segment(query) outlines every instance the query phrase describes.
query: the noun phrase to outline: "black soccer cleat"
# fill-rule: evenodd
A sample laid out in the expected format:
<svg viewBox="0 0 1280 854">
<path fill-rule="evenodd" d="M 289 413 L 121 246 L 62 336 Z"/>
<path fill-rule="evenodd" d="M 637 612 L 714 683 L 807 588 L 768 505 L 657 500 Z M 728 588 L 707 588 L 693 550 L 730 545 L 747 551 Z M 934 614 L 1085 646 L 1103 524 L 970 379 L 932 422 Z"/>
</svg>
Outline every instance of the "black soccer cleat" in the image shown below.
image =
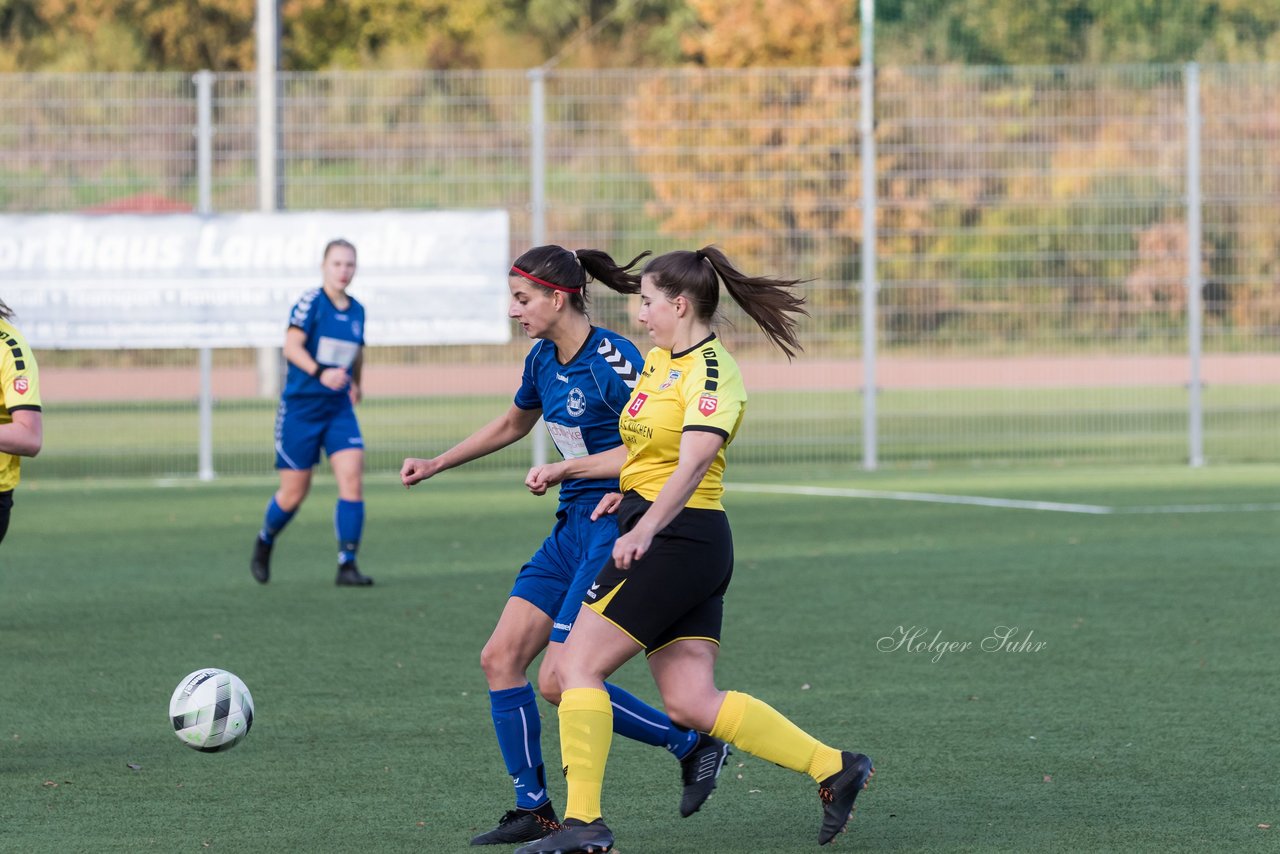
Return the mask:
<svg viewBox="0 0 1280 854">
<path fill-rule="evenodd" d="M 561 825 L 552 806 L 549 802 L 534 810 L 513 809 L 506 812 L 495 828 L 473 838 L 470 843 L 473 846 L 500 844 L 511 844 L 536 841 L 560 829 Z"/>
<path fill-rule="evenodd" d="M 364 575 L 360 572 L 354 560 L 339 565 L 335 583 L 339 586 L 371 586 L 374 582 L 372 578 Z"/>
<path fill-rule="evenodd" d="M 728 744 L 718 739 L 705 734 L 699 734 L 699 739 L 693 750 L 681 761 L 681 769 L 683 789 L 680 807 L 681 817 L 687 817 L 698 811 L 716 787 L 719 774 L 724 766 L 731 751 Z"/>
<path fill-rule="evenodd" d="M 575 819 L 566 819 L 561 829 L 537 841 L 532 842 L 516 850 L 515 854 L 602 854 L 613 850 L 614 840 L 613 835 L 600 818 L 588 823 Z"/>
<path fill-rule="evenodd" d="M 842 752 L 842 770 L 819 783 L 819 795 L 823 808 L 823 819 L 818 838 L 819 844 L 824 846 L 845 828 L 851 819 L 855 800 L 860 792 L 866 788 L 874 771 L 872 760 L 865 755 Z"/>
<path fill-rule="evenodd" d="M 273 546 L 261 539 L 260 535 L 255 538 L 255 544 L 250 566 L 253 577 L 259 582 L 264 584 L 268 583 L 270 576 L 270 559 Z"/>
</svg>

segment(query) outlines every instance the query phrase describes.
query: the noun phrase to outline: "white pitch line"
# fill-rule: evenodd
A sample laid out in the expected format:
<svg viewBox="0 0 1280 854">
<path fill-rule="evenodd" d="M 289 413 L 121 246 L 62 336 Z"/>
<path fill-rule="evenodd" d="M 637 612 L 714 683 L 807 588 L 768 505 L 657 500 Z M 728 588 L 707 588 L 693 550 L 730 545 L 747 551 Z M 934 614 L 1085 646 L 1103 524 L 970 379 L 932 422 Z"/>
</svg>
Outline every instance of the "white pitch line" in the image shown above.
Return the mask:
<svg viewBox="0 0 1280 854">
<path fill-rule="evenodd" d="M 1115 512 L 1114 508 L 1106 506 L 974 496 L 908 492 L 758 484 L 726 483 L 726 488 L 735 491 L 762 493 L 858 498 L 936 503 L 1042 511 L 1062 512 L 1095 515 L 1106 515 Z"/>
<path fill-rule="evenodd" d="M 1280 503 L 1247 503 L 1243 504 L 1174 505 L 1153 505 L 1118 507 L 1112 509 L 1115 514 L 1179 514 L 1237 512 L 1273 512 L 1280 511 Z"/>
<path fill-rule="evenodd" d="M 996 498 L 991 497 L 908 492 L 742 483 L 725 484 L 727 489 L 745 492 L 923 502 L 1095 515 L 1118 515 L 1266 512 L 1280 512 L 1280 503 L 1207 504 L 1201 505 L 1144 505 L 1120 507 Z"/>
</svg>

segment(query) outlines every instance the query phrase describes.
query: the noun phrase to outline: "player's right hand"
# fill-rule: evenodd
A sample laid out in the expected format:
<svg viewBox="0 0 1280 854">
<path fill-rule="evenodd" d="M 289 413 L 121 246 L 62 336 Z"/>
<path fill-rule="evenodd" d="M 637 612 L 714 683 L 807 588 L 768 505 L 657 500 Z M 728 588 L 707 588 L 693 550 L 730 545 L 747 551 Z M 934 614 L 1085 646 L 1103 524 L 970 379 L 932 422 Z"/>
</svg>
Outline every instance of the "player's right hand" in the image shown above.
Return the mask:
<svg viewBox="0 0 1280 854">
<path fill-rule="evenodd" d="M 347 371 L 341 368 L 327 367 L 322 370 L 318 378 L 319 382 L 325 387 L 335 391 L 340 391 L 346 388 L 350 381 L 350 377 Z"/>
<path fill-rule="evenodd" d="M 549 487 L 559 483 L 564 479 L 561 463 L 549 463 L 532 467 L 526 476 L 525 484 L 532 494 L 539 496 L 545 494 Z"/>
<path fill-rule="evenodd" d="M 438 470 L 431 460 L 416 458 L 405 458 L 400 473 L 402 484 L 407 488 L 433 476 Z"/>
</svg>

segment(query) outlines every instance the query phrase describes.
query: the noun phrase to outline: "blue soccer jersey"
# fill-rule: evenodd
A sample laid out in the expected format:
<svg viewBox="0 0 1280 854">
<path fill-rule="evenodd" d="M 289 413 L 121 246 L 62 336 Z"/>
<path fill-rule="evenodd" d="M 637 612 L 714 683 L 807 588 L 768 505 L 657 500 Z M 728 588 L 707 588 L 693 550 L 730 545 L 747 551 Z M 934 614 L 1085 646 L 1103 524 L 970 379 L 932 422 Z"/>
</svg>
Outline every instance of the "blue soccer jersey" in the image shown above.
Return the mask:
<svg viewBox="0 0 1280 854">
<path fill-rule="evenodd" d="M 549 434 L 563 458 L 578 458 L 611 449 L 621 444 L 618 428 L 620 414 L 627 404 L 643 363 L 640 353 L 630 341 L 614 332 L 594 327 L 581 349 L 563 365 L 558 358 L 555 345 L 547 340 L 537 341 L 526 358 L 521 386 L 514 398 L 515 406 L 525 410 L 540 409 Z M 597 498 L 618 488 L 617 480 L 568 479 L 561 483 L 560 503 Z"/>
<path fill-rule="evenodd" d="M 306 335 L 306 349 L 317 362 L 326 367 L 337 367 L 350 371 L 364 343 L 365 316 L 363 306 L 353 298 L 349 297 L 350 305 L 339 312 L 322 288 L 315 288 L 303 294 L 291 311 L 288 325 L 302 330 Z M 349 394 L 346 389 L 335 391 L 324 386 L 318 380 L 290 362 L 284 393 L 286 397 L 309 396 L 341 396 Z"/>
</svg>

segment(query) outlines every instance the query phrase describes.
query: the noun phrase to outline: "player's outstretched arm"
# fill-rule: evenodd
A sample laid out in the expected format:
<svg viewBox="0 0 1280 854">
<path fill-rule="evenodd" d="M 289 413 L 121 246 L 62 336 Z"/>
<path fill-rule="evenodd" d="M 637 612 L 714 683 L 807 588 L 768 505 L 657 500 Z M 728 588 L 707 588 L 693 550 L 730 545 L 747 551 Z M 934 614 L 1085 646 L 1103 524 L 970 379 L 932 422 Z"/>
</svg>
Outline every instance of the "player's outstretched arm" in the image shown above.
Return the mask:
<svg viewBox="0 0 1280 854">
<path fill-rule="evenodd" d="M 487 424 L 445 452 L 432 459 L 406 458 L 400 472 L 403 485 L 410 487 L 441 472 L 464 464 L 504 448 L 528 434 L 536 424 L 541 414 L 541 410 L 525 410 L 513 405 L 505 413 Z"/>
<path fill-rule="evenodd" d="M 532 467 L 526 476 L 525 485 L 534 495 L 543 495 L 549 487 L 568 479 L 593 479 L 600 480 L 617 478 L 627 457 L 625 445 L 618 445 L 612 449 L 583 457 L 564 460 Z"/>
</svg>

